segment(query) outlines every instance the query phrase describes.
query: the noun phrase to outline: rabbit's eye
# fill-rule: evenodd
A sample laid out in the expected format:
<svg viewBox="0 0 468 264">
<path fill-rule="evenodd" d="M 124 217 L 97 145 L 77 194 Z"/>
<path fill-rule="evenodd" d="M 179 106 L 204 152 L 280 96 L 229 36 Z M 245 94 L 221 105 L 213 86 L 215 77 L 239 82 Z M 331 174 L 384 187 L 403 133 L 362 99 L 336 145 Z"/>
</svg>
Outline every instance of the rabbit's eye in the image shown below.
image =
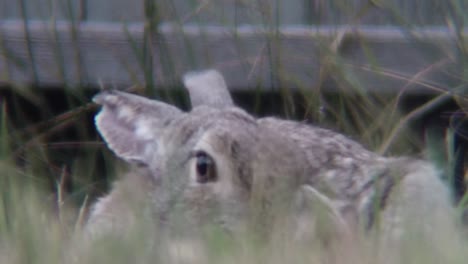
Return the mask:
<svg viewBox="0 0 468 264">
<path fill-rule="evenodd" d="M 212 158 L 207 154 L 204 152 L 200 151 L 195 154 L 196 161 L 195 165 L 196 167 L 197 178 L 197 182 L 202 183 L 212 182 L 216 180 L 217 179 L 215 167 L 215 164 Z"/>
</svg>

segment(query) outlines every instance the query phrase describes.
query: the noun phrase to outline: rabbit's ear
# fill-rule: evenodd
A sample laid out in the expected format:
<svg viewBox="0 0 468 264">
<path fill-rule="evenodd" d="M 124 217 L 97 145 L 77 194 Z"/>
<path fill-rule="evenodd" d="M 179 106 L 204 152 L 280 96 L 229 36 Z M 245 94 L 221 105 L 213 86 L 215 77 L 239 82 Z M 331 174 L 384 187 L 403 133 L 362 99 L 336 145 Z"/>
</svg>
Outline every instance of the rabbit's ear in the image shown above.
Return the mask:
<svg viewBox="0 0 468 264">
<path fill-rule="evenodd" d="M 223 76 L 219 72 L 215 70 L 205 70 L 207 71 L 195 72 L 190 72 L 184 75 L 183 81 L 185 86 L 189 93 L 191 102 L 192 108 L 202 105 L 204 105 L 216 108 L 222 108 L 229 107 L 234 105 Z"/>
<path fill-rule="evenodd" d="M 118 156 L 130 162 L 135 162 L 147 164 L 152 161 L 152 157 L 157 153 L 158 141 L 162 129 L 169 124 L 171 120 L 181 114 L 181 111 L 175 107 L 167 104 L 139 96 L 117 91 L 103 91 L 94 97 L 93 101 L 98 104 L 103 105 L 101 111 L 96 115 L 95 120 L 96 126 L 99 132 L 106 142 L 109 148 Z"/>
</svg>

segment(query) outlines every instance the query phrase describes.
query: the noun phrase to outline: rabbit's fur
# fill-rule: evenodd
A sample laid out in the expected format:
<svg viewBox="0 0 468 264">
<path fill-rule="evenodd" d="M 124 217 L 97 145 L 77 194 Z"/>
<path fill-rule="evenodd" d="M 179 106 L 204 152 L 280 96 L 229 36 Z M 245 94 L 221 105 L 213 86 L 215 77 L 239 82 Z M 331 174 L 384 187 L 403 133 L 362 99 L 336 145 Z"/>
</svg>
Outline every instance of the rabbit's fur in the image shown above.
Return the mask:
<svg viewBox="0 0 468 264">
<path fill-rule="evenodd" d="M 256 118 L 234 105 L 221 75 L 213 70 L 188 74 L 184 80 L 192 101 L 192 111 L 185 112 L 165 103 L 118 91 L 103 91 L 94 98 L 95 103 L 102 105 L 102 109 L 96 117 L 96 126 L 108 146 L 117 156 L 135 165 L 135 170 L 115 185 L 110 194 L 99 200 L 93 208 L 86 228 L 93 234 L 109 230 L 117 233 L 143 217 L 149 219 L 158 227 L 169 227 L 178 224 L 191 228 L 202 225 L 214 225 L 233 233 L 240 232 L 253 225 L 257 231 L 268 231 L 284 217 L 294 230 L 295 237 L 314 236 L 317 232 L 318 215 L 325 213 L 338 231 L 368 230 L 374 227 L 397 234 L 401 232 L 403 215 L 408 215 L 432 229 L 452 221 L 452 210 L 448 190 L 440 180 L 435 169 L 428 162 L 409 158 L 386 158 L 368 150 L 340 133 L 302 123 L 274 118 Z M 135 206 L 135 201 L 142 206 Z"/>
</svg>

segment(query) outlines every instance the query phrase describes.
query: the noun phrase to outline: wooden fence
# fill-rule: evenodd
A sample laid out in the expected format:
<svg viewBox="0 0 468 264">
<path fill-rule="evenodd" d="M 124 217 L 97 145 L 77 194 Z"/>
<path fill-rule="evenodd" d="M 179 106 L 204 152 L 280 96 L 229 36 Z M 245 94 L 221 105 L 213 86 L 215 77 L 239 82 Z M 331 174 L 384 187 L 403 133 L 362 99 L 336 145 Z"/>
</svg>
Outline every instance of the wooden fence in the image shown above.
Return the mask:
<svg viewBox="0 0 468 264">
<path fill-rule="evenodd" d="M 339 76 L 323 76 L 326 67 L 339 67 L 340 78 L 365 89 L 390 92 L 406 89 L 418 92 L 450 89 L 459 85 L 463 60 L 460 50 L 460 41 L 467 32 L 457 27 L 457 15 L 453 14 L 452 28 L 447 26 L 447 18 L 455 9 L 448 2 L 415 0 L 411 1 L 393 0 L 379 6 L 372 1 L 270 0 L 245 1 L 233 0 L 229 1 L 135 0 L 1 0 L 0 5 L 0 84 L 34 84 L 40 87 L 85 85 L 95 87 L 99 85 L 122 87 L 137 84 L 173 86 L 179 84 L 180 77 L 185 71 L 214 67 L 223 72 L 234 89 L 291 87 L 300 89 L 322 87 L 333 90 L 336 85 L 326 85 L 327 80 L 333 80 Z M 154 21 L 158 26 L 151 26 Z"/>
</svg>

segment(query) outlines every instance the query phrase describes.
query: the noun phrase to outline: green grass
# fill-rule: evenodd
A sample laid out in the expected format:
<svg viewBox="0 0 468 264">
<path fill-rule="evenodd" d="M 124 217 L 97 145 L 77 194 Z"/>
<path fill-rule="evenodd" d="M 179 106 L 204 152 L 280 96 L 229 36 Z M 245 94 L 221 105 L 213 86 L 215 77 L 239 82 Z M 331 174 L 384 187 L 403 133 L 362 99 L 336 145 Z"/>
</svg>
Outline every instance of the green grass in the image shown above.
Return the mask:
<svg viewBox="0 0 468 264">
<path fill-rule="evenodd" d="M 77 208 L 70 208 L 68 203 L 60 197 L 52 197 L 38 187 L 41 183 L 38 177 L 31 172 L 26 173 L 3 161 L 0 166 L 2 181 L 0 187 L 0 263 L 227 263 L 366 263 L 461 263 L 465 263 L 467 255 L 466 249 L 467 243 L 456 236 L 447 236 L 443 233 L 439 233 L 437 241 L 429 240 L 415 232 L 406 233 L 402 243 L 395 246 L 380 244 L 378 238 L 370 233 L 364 236 L 354 237 L 350 240 L 310 240 L 300 243 L 293 240 L 286 229 L 275 229 L 271 235 L 272 239 L 266 241 L 247 235 L 236 237 L 227 236 L 215 229 L 206 229 L 197 240 L 175 239 L 155 230 L 153 225 L 142 221 L 125 236 L 108 235 L 92 241 L 83 238 L 79 227 L 80 217 Z"/>
</svg>

